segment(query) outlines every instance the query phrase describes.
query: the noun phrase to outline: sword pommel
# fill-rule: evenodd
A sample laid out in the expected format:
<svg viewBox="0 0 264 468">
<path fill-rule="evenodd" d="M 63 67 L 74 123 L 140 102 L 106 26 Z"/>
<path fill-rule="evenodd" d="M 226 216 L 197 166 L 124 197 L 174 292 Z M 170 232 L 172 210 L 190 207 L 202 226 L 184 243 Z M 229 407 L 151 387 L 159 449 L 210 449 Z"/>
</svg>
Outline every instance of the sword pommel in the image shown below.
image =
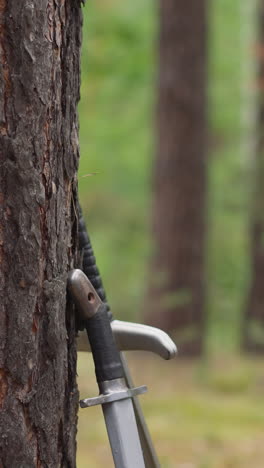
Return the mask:
<svg viewBox="0 0 264 468">
<path fill-rule="evenodd" d="M 78 309 L 78 313 L 80 320 L 84 321 L 92 317 L 96 313 L 102 302 L 95 290 L 92 286 L 86 275 L 79 269 L 76 269 L 69 272 L 68 281 L 67 286 L 72 298 Z"/>
</svg>

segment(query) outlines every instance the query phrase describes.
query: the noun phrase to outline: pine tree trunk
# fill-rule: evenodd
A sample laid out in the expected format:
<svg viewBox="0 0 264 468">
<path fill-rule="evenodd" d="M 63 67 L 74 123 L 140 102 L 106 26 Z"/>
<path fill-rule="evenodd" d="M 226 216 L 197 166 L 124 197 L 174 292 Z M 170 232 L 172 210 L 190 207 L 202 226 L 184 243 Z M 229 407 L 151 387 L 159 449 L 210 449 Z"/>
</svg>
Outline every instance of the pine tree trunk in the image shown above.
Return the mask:
<svg viewBox="0 0 264 468">
<path fill-rule="evenodd" d="M 71 306 L 66 297 L 67 273 L 77 262 L 76 179 L 79 152 L 78 145 L 78 123 L 76 107 L 79 97 L 79 68 L 81 33 L 81 9 L 78 0 L 32 0 L 28 1 L 0 0 L 0 202 L 1 206 L 0 255 L 1 268 L 0 285 L 0 468 L 75 467 L 78 392 L 76 381 L 76 354 L 74 322 Z"/>
<path fill-rule="evenodd" d="M 207 70 L 206 59 L 206 1 L 160 0 L 160 48 L 157 126 L 157 147 L 154 176 L 153 228 L 154 244 L 154 257 L 152 265 L 152 283 L 150 288 L 147 321 L 172 333 L 179 345 L 180 353 L 187 355 L 199 354 L 202 350 L 204 326 L 205 288 L 204 274 L 205 266 L 205 253 L 206 167 L 206 74 Z"/>
<path fill-rule="evenodd" d="M 257 21 L 258 29 L 258 44 L 256 50 L 257 51 L 258 83 L 257 115 L 256 126 L 256 136 L 257 140 L 256 144 L 255 163 L 255 186 L 253 203 L 251 217 L 250 236 L 251 244 L 251 280 L 244 322 L 243 339 L 243 345 L 244 349 L 254 352 L 264 353 L 264 290 L 263 286 L 264 282 L 264 212 L 263 208 L 264 192 L 264 0 L 258 0 L 258 7 Z"/>
</svg>

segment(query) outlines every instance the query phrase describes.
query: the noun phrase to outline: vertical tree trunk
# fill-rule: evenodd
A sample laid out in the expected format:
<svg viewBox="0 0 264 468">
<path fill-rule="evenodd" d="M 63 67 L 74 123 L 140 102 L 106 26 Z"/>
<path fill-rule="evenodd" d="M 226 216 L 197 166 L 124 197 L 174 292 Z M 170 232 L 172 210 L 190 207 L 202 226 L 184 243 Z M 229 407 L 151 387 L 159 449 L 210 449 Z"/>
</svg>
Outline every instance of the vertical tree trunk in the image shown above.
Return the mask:
<svg viewBox="0 0 264 468">
<path fill-rule="evenodd" d="M 67 271 L 73 267 L 76 261 L 76 211 L 74 207 L 76 199 L 76 173 L 78 162 L 78 124 L 76 108 L 79 97 L 79 71 L 81 20 L 81 9 L 78 0 L 32 0 L 28 1 L 0 0 L 0 204 L 1 208 L 0 255 L 1 272 L 0 283 L 0 467 L 12 468 L 51 467 L 75 467 L 76 431 L 78 392 L 76 382 L 76 355 L 74 322 L 70 305 L 66 300 Z"/>
<path fill-rule="evenodd" d="M 263 207 L 264 193 L 264 0 L 258 0 L 258 12 L 257 16 L 258 36 L 257 55 L 258 81 L 257 117 L 256 122 L 257 129 L 256 134 L 255 173 L 255 187 L 253 203 L 251 215 L 250 236 L 251 244 L 251 281 L 244 321 L 243 340 L 244 349 L 251 351 L 264 353 L 264 249 L 264 211 Z"/>
<path fill-rule="evenodd" d="M 205 215 L 206 183 L 206 33 L 206 0 L 192 0 L 188 2 L 184 0 L 160 0 L 160 52 L 157 125 L 157 147 L 154 177 L 153 229 L 155 251 L 152 266 L 152 284 L 150 289 L 147 321 L 172 333 L 178 341 L 180 352 L 184 354 L 199 354 L 202 349 L 204 322 L 205 292 L 204 274 L 205 262 Z"/>
</svg>

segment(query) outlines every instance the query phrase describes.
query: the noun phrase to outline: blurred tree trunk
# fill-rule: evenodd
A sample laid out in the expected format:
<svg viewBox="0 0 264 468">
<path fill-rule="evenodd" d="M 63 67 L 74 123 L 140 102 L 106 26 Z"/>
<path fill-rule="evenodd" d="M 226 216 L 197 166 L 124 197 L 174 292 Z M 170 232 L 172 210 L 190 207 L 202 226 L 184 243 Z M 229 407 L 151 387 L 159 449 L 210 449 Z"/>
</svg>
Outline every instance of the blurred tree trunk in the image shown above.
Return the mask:
<svg viewBox="0 0 264 468">
<path fill-rule="evenodd" d="M 251 257 L 251 281 L 245 315 L 243 334 L 243 346 L 245 350 L 256 352 L 264 353 L 264 209 L 263 205 L 264 197 L 264 0 L 258 0 L 257 19 L 257 25 L 258 29 L 257 33 L 258 39 L 258 43 L 256 48 L 258 81 L 257 111 L 256 126 L 256 141 L 255 164 L 255 186 L 252 210 L 251 214 L 250 235 L 251 249 L 250 253 Z"/>
<path fill-rule="evenodd" d="M 159 84 L 158 89 L 157 134 L 157 147 L 154 174 L 153 229 L 155 251 L 151 270 L 152 278 L 149 295 L 147 322 L 160 327 L 172 333 L 177 340 L 181 353 L 187 355 L 197 355 L 201 353 L 203 344 L 205 304 L 205 246 L 207 177 L 206 173 L 207 135 L 206 102 L 207 68 L 207 42 L 206 1 L 160 0 Z"/>
<path fill-rule="evenodd" d="M 13 468 L 54 467 L 75 467 L 77 407 L 78 403 L 78 391 L 76 383 L 76 361 L 75 326 L 70 304 L 66 299 L 67 271 L 73 267 L 76 261 L 76 212 L 74 205 L 76 198 L 76 173 L 78 162 L 78 123 L 76 109 L 79 96 L 79 69 L 81 22 L 81 8 L 77 0 L 55 2 L 48 0 L 17 1 L 13 0 L 0 0 L 0 168 L 0 195 L 1 211 L 0 252 L 1 264 L 0 285 L 0 466 Z"/>
</svg>

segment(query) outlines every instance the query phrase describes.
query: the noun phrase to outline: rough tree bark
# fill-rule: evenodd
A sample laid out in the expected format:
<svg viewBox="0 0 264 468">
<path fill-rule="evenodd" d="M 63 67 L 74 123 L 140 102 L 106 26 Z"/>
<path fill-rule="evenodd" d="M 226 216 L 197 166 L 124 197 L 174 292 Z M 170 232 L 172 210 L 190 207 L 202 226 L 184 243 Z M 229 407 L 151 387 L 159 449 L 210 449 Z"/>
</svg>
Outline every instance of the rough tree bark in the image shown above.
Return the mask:
<svg viewBox="0 0 264 468">
<path fill-rule="evenodd" d="M 66 299 L 67 271 L 73 267 L 77 259 L 76 237 L 77 225 L 75 205 L 76 199 L 76 173 L 79 155 L 78 142 L 78 124 L 76 108 L 79 97 L 79 70 L 81 26 L 82 22 L 80 3 L 76 0 L 0 0 L 0 214 L 1 218 L 0 243 L 1 286 L 0 313 L 0 466 L 5 468 L 58 467 L 75 467 L 77 404 L 75 326 L 70 304 Z"/>
<path fill-rule="evenodd" d="M 152 280 L 149 295 L 147 321 L 172 333 L 178 341 L 180 352 L 187 355 L 199 354 L 202 348 L 204 325 L 205 291 L 204 271 L 205 267 L 205 253 L 206 169 L 206 135 L 207 131 L 206 118 L 206 84 L 207 64 L 206 41 L 207 26 L 206 21 L 206 0 L 192 0 L 188 2 L 184 0 L 160 0 L 159 82 L 158 89 L 157 134 L 157 148 L 154 169 L 153 235 L 154 239 L 154 256 L 151 268 Z"/>
<path fill-rule="evenodd" d="M 251 249 L 250 253 L 251 261 L 251 280 L 244 320 L 243 335 L 243 349 L 258 353 L 264 353 L 264 249 L 264 211 L 263 207 L 264 193 L 264 0 L 258 0 L 257 16 L 258 38 L 258 43 L 256 49 L 258 77 L 258 87 L 256 125 L 256 140 L 255 163 L 255 188 L 251 214 L 250 235 Z"/>
</svg>

